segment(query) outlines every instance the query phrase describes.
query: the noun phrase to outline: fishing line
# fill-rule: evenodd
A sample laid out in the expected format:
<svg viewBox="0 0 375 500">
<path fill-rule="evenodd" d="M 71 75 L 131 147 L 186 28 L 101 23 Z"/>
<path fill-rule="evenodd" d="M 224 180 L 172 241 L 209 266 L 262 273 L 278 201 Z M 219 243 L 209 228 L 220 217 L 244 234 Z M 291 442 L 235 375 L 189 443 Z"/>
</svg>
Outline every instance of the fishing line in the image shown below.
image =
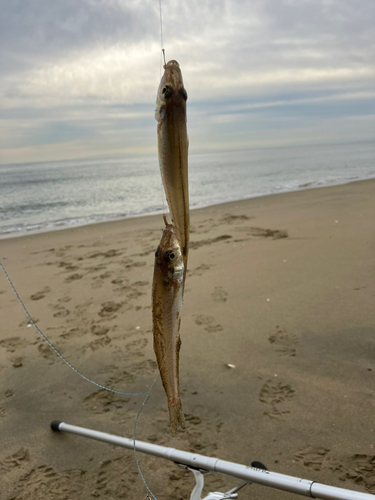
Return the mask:
<svg viewBox="0 0 375 500">
<path fill-rule="evenodd" d="M 151 496 L 150 498 L 147 494 L 147 500 L 152 500 L 151 497 L 155 500 L 157 500 L 157 499 L 152 492 L 148 486 L 146 481 L 142 473 L 139 465 L 138 458 L 136 452 L 135 444 L 136 428 L 138 419 L 144 407 L 147 403 L 151 395 L 151 392 L 152 388 L 156 381 L 158 377 L 156 377 L 150 387 L 149 393 L 148 394 L 143 402 L 143 403 L 139 411 L 135 420 L 133 431 L 133 440 L 134 448 L 133 446 L 134 455 L 138 471 L 145 486 L 148 492 Z"/>
<path fill-rule="evenodd" d="M 98 387 L 107 391 L 121 395 L 132 396 L 150 396 L 150 392 L 130 393 L 124 392 L 112 389 L 102 385 L 85 376 L 77 369 L 58 351 L 41 331 L 35 323 L 26 308 L 16 290 L 13 284 L 5 270 L 3 266 L 0 261 L 0 267 L 12 289 L 31 324 L 42 338 L 63 361 L 77 374 L 89 383 L 93 384 Z"/>
<path fill-rule="evenodd" d="M 151 390 L 157 379 L 157 376 L 151 385 L 149 392 L 129 393 L 109 388 L 85 376 L 68 361 L 52 344 L 37 326 L 26 308 L 6 271 L 1 262 L 0 263 L 0 268 L 4 274 L 6 279 L 8 282 L 18 301 L 28 318 L 30 323 L 41 337 L 60 358 L 65 363 L 78 375 L 86 381 L 106 391 L 117 394 L 127 396 L 146 396 L 138 412 L 134 423 L 133 432 L 133 451 L 138 471 L 147 490 L 154 500 L 158 500 L 151 491 L 148 486 L 141 471 L 138 460 L 135 443 L 136 439 L 136 427 L 141 413 L 151 396 Z"/>
<path fill-rule="evenodd" d="M 159 0 L 160 21 L 160 30 L 161 44 L 161 48 L 164 61 L 164 66 L 166 65 L 165 52 L 163 39 L 163 35 L 162 16 L 162 9 L 161 0 Z"/>
<path fill-rule="evenodd" d="M 164 44 L 163 37 L 163 33 L 162 12 L 162 0 L 159 0 L 160 25 L 160 30 L 161 52 L 161 59 L 160 78 L 161 80 L 162 72 L 162 68 L 166 69 L 165 68 L 166 64 Z M 166 196 L 165 195 L 162 181 L 161 180 L 160 189 L 160 195 L 163 207 L 163 213 L 168 213 L 169 211 L 167 204 Z"/>
<path fill-rule="evenodd" d="M 169 214 L 169 209 L 164 191 L 163 185 L 161 180 L 160 187 L 160 197 L 162 202 L 163 208 L 163 214 Z"/>
</svg>

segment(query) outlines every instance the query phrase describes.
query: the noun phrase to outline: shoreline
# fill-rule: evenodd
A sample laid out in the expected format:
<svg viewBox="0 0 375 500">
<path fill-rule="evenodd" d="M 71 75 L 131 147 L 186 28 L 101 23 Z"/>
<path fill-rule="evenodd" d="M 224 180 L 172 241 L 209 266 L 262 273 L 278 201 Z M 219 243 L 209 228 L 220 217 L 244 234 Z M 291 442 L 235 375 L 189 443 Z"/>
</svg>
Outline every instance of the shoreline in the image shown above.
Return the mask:
<svg viewBox="0 0 375 500">
<path fill-rule="evenodd" d="M 160 216 L 164 213 L 162 212 L 155 212 L 151 213 L 146 213 L 111 219 L 78 225 L 50 228 L 44 231 L 33 231 L 18 233 L 12 233 L 8 235 L 5 233 L 0 234 L 0 245 L 2 241 L 22 238 L 26 238 L 43 234 L 74 230 L 94 226 L 99 226 L 107 224 L 115 224 L 134 219 L 152 218 Z M 297 193 L 315 190 L 328 189 L 353 184 L 365 182 L 375 182 L 375 177 L 371 178 L 356 180 L 338 184 L 329 185 L 296 189 L 291 191 L 283 191 L 281 192 L 249 197 L 236 200 L 227 201 L 190 209 L 191 213 L 196 211 L 208 209 L 215 207 L 222 206 L 254 200 L 277 196 L 286 195 L 293 193 Z"/>
</svg>

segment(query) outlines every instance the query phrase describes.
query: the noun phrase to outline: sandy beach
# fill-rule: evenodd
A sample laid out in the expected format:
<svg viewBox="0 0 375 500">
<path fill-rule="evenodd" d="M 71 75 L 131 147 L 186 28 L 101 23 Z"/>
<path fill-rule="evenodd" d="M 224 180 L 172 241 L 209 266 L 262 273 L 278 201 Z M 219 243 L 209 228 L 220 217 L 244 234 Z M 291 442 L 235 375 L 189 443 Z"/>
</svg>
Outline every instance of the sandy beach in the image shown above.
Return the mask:
<svg viewBox="0 0 375 500">
<path fill-rule="evenodd" d="M 374 261 L 375 179 L 338 186 L 255 198 L 191 211 L 191 246 L 181 327 L 180 384 L 187 429 L 170 436 L 167 407 L 152 348 L 151 297 L 154 253 L 161 237 L 162 216 L 148 216 L 29 236 L 0 240 L 0 259 L 34 321 L 63 356 L 84 375 L 116 390 L 133 393 L 148 391 L 152 384 L 151 397 L 138 420 L 137 439 L 245 464 L 259 459 L 271 470 L 336 486 L 375 493 L 374 377 L 375 373 L 375 286 Z M 53 433 L 48 426 L 53 419 L 132 438 L 134 422 L 144 397 L 122 396 L 106 392 L 85 381 L 63 363 L 31 326 L 3 274 L 0 273 L 0 500 L 98 499 L 145 499 L 147 492 L 138 473 L 132 451 L 70 435 Z M 158 500 L 187 499 L 194 485 L 193 475 L 166 461 L 139 454 L 140 467 L 149 486 Z M 295 498 L 292 494 L 252 484 L 240 492 L 239 499 L 257 498 L 261 500 Z M 226 491 L 241 481 L 217 475 L 207 476 L 205 491 Z"/>
</svg>

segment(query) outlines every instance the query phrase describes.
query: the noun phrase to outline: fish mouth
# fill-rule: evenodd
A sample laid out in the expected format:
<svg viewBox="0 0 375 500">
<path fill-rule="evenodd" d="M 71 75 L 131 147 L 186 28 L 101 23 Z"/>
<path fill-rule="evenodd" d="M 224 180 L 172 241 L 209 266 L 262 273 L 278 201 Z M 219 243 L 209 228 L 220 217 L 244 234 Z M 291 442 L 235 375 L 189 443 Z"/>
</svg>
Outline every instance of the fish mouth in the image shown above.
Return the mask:
<svg viewBox="0 0 375 500">
<path fill-rule="evenodd" d="M 171 60 L 166 64 L 166 68 L 168 68 L 172 66 L 179 68 L 180 68 L 180 67 L 179 63 L 175 60 Z"/>
</svg>

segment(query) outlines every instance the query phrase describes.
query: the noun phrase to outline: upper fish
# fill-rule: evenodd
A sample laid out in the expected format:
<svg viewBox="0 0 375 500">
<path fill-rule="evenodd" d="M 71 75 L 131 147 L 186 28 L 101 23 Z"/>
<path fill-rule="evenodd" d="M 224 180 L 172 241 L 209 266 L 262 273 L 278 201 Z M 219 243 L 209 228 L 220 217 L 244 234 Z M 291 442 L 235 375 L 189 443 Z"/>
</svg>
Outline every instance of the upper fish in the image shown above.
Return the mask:
<svg viewBox="0 0 375 500">
<path fill-rule="evenodd" d="M 177 227 L 180 239 L 180 244 L 186 273 L 188 256 L 190 219 L 189 213 L 188 166 L 188 139 L 186 121 L 186 109 L 187 93 L 184 87 L 182 75 L 178 61 L 171 60 L 164 67 L 164 73 L 161 79 L 157 95 L 155 117 L 158 123 L 157 128 L 159 163 L 165 193 L 173 224 Z"/>
</svg>

